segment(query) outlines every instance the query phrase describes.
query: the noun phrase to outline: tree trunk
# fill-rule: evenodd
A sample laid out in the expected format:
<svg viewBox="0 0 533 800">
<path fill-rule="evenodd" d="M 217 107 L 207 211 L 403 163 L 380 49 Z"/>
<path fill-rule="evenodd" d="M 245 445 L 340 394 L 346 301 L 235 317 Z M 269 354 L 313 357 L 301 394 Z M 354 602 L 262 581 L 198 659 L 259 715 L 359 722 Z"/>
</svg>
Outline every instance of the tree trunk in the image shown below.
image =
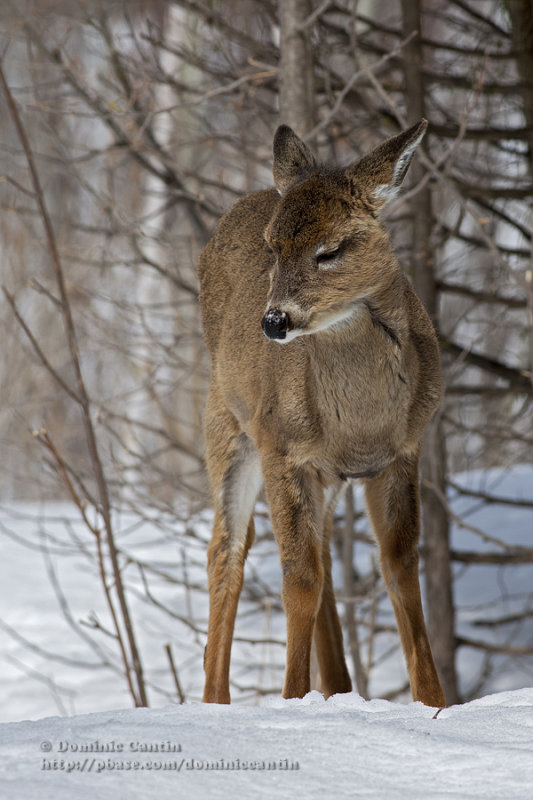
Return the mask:
<svg viewBox="0 0 533 800">
<path fill-rule="evenodd" d="M 280 52 L 279 73 L 278 77 L 280 121 L 292 127 L 298 135 L 303 137 L 315 127 L 315 98 L 313 72 L 313 57 L 310 39 L 310 27 L 306 28 L 302 27 L 312 10 L 310 0 L 279 0 Z M 320 690 L 320 675 L 315 643 L 313 638 L 311 657 L 311 688 Z"/>
<path fill-rule="evenodd" d="M 427 607 L 428 631 L 437 668 L 447 703 L 456 703 L 458 698 L 455 658 L 454 611 L 449 540 L 449 519 L 441 500 L 446 490 L 446 454 L 443 430 L 437 417 L 428 430 L 423 447 L 421 462 L 422 484 L 421 493 L 423 528 L 423 547 L 425 567 L 425 596 Z M 423 302 L 438 333 L 438 292 L 434 274 L 431 236 L 433 223 L 431 188 L 427 185 L 410 200 L 413 222 L 412 247 L 413 281 L 415 289 Z M 425 115 L 424 89 L 422 70 L 423 53 L 419 35 L 414 37 L 404 51 L 404 71 L 408 121 L 411 125 Z M 421 29 L 421 0 L 402 0 L 402 24 L 404 37 Z M 424 175 L 424 168 L 416 159 L 410 171 L 414 184 L 418 184 Z"/>
<path fill-rule="evenodd" d="M 506 0 L 512 25 L 511 37 L 513 50 L 516 55 L 516 63 L 522 86 L 520 93 L 523 104 L 523 111 L 526 123 L 529 130 L 528 141 L 528 152 L 530 173 L 533 177 L 533 7 L 530 0 Z"/>
<path fill-rule="evenodd" d="M 314 128 L 315 121 L 315 98 L 313 68 L 313 57 L 310 36 L 311 25 L 307 28 L 302 27 L 312 10 L 310 0 L 279 0 L 280 40 L 279 88 L 280 120 L 294 129 L 298 135 L 303 136 Z"/>
</svg>

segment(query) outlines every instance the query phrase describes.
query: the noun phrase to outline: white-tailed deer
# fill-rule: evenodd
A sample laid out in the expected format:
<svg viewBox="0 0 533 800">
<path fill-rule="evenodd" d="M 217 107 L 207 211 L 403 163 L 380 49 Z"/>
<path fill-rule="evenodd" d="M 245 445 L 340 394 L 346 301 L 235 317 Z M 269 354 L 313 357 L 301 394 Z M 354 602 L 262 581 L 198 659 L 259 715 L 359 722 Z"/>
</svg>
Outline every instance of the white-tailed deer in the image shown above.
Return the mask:
<svg viewBox="0 0 533 800">
<path fill-rule="evenodd" d="M 274 533 L 279 547 L 283 579 L 282 595 L 287 621 L 287 654 L 284 697 L 303 697 L 310 689 L 310 651 L 314 635 L 324 695 L 351 691 L 332 584 L 329 542 L 335 499 L 345 480 L 357 478 L 365 483 L 367 506 L 379 548 L 382 572 L 393 605 L 408 668 L 413 698 L 437 707 L 445 704 L 431 652 L 422 611 L 418 572 L 419 511 L 418 462 L 423 432 L 440 401 L 441 385 L 438 343 L 428 316 L 398 264 L 386 232 L 378 220 L 378 210 L 397 192 L 428 124 L 423 120 L 408 130 L 389 139 L 345 169 L 321 165 L 289 126 L 281 126 L 275 134 L 273 175 L 276 188 L 246 195 L 224 216 L 199 261 L 203 326 L 212 370 L 206 413 L 206 455 L 215 513 L 213 534 L 208 556 L 210 611 L 205 663 L 205 702 L 230 703 L 229 666 L 234 624 L 245 559 L 254 537 L 252 514 L 258 493 L 264 483 Z"/>
</svg>

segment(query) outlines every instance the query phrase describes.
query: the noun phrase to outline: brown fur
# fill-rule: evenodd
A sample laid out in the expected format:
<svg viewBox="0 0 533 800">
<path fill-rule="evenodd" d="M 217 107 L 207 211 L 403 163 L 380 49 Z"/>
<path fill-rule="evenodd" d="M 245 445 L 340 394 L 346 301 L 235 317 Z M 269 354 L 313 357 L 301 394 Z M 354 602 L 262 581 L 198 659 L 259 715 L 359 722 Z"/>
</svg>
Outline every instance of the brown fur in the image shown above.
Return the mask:
<svg viewBox="0 0 533 800">
<path fill-rule="evenodd" d="M 283 600 L 287 618 L 287 660 L 284 697 L 302 697 L 310 688 L 310 650 L 314 634 L 325 696 L 351 689 L 331 580 L 329 541 L 335 491 L 348 478 L 361 477 L 366 485 L 367 504 L 380 551 L 382 570 L 396 615 L 414 698 L 430 705 L 445 705 L 433 662 L 422 613 L 418 575 L 419 506 L 418 459 L 423 432 L 438 404 L 441 390 L 438 345 L 425 310 L 398 266 L 387 234 L 377 218 L 378 209 L 397 191 L 427 124 L 423 122 L 389 140 L 345 170 L 322 167 L 289 127 L 279 127 L 274 144 L 274 178 L 278 188 L 246 195 L 224 216 L 199 261 L 203 324 L 212 370 L 205 425 L 207 462 L 216 517 L 208 558 L 210 609 L 204 701 L 229 703 L 229 661 L 234 622 L 246 555 L 253 538 L 252 511 L 259 488 L 264 483 L 283 571 Z M 287 322 L 286 341 L 270 341 L 260 329 L 266 312 L 283 315 Z"/>
</svg>

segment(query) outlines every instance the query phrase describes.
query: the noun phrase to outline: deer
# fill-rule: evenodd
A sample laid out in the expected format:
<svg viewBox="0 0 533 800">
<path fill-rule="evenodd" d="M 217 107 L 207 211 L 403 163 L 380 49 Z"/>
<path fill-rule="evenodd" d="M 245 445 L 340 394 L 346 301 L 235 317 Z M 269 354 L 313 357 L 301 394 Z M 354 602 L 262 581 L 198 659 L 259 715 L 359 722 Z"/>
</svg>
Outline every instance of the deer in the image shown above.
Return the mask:
<svg viewBox="0 0 533 800">
<path fill-rule="evenodd" d="M 352 690 L 333 587 L 330 542 L 335 507 L 349 480 L 363 483 L 366 507 L 378 547 L 380 568 L 394 610 L 414 700 L 433 707 L 446 705 L 433 659 L 422 608 L 418 565 L 420 528 L 419 459 L 424 431 L 439 405 L 442 392 L 439 349 L 435 331 L 423 305 L 400 266 L 378 212 L 398 193 L 412 158 L 425 133 L 425 119 L 385 141 L 347 167 L 324 165 L 288 125 L 278 127 L 273 144 L 273 187 L 244 195 L 223 217 L 199 258 L 201 322 L 210 361 L 210 380 L 205 409 L 205 456 L 214 509 L 213 533 L 208 549 L 209 621 L 204 659 L 205 679 L 203 702 L 230 704 L 230 654 L 245 561 L 255 536 L 252 512 L 263 488 L 281 561 L 283 606 L 286 618 L 286 663 L 283 698 L 301 698 L 310 691 L 311 648 L 314 640 L 324 698 Z"/>
</svg>

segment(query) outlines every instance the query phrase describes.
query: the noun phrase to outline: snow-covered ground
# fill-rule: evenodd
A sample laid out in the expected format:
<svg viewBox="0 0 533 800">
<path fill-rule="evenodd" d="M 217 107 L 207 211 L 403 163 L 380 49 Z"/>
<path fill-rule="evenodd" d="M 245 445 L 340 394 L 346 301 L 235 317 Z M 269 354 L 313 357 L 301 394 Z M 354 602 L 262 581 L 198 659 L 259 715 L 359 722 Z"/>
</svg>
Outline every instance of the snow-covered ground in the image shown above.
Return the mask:
<svg viewBox="0 0 533 800">
<path fill-rule="evenodd" d="M 132 710 L 113 640 L 107 635 L 108 615 L 94 563 L 94 542 L 70 506 L 11 505 L 0 509 L 2 556 L 0 563 L 0 800 L 80 798 L 225 797 L 232 791 L 243 797 L 292 797 L 296 790 L 304 797 L 419 798 L 532 798 L 533 790 L 533 688 L 533 668 L 531 656 L 495 654 L 483 693 L 498 693 L 438 713 L 417 703 L 365 702 L 355 694 L 335 697 L 326 702 L 315 692 L 300 701 L 285 701 L 267 694 L 281 684 L 284 659 L 284 618 L 279 605 L 280 574 L 276 548 L 271 538 L 260 534 L 247 563 L 247 580 L 239 610 L 232 661 L 232 697 L 238 702 L 230 707 L 203 706 L 198 702 L 203 683 L 202 658 L 207 617 L 205 551 L 209 533 L 209 515 L 188 524 L 159 519 L 157 525 L 125 514 L 114 519 L 123 560 L 131 556 L 124 571 L 132 613 L 147 676 L 151 709 Z M 532 566 L 512 567 L 456 566 L 457 629 L 459 636 L 530 648 L 533 640 L 533 614 L 533 596 Z M 531 545 L 532 511 L 527 506 L 487 505 L 475 498 L 451 496 L 452 508 L 470 527 L 453 526 L 452 545 L 455 550 L 496 550 L 498 539 L 508 545 Z M 505 497 L 532 500 L 533 465 L 457 476 L 457 484 Z M 405 681 L 405 665 L 397 650 L 376 668 L 369 688 L 374 697 Z M 461 648 L 458 661 L 462 690 L 474 688 L 486 667 L 477 648 Z M 163 648 L 169 641 L 188 703 L 172 705 L 176 692 Z M 363 571 L 369 566 L 373 550 L 361 543 L 356 554 L 358 568 Z M 394 626 L 390 607 L 384 599 L 379 606 L 380 622 Z M 376 646 L 385 654 L 397 637 L 384 633 Z M 486 619 L 510 618 L 506 626 L 486 626 Z M 264 608 L 257 604 L 257 591 L 264 592 Z"/>
<path fill-rule="evenodd" d="M 533 690 L 526 689 L 492 695 L 463 705 L 442 710 L 435 720 L 435 711 L 418 703 L 403 705 L 377 700 L 366 702 L 355 695 L 336 695 L 326 702 L 316 692 L 299 701 L 271 701 L 264 707 L 182 705 L 160 709 L 128 710 L 0 725 L 0 797 L 12 800 L 113 800 L 196 798 L 295 798 L 382 798 L 386 800 L 417 800 L 487 798 L 495 800 L 531 800 L 533 783 Z"/>
</svg>

